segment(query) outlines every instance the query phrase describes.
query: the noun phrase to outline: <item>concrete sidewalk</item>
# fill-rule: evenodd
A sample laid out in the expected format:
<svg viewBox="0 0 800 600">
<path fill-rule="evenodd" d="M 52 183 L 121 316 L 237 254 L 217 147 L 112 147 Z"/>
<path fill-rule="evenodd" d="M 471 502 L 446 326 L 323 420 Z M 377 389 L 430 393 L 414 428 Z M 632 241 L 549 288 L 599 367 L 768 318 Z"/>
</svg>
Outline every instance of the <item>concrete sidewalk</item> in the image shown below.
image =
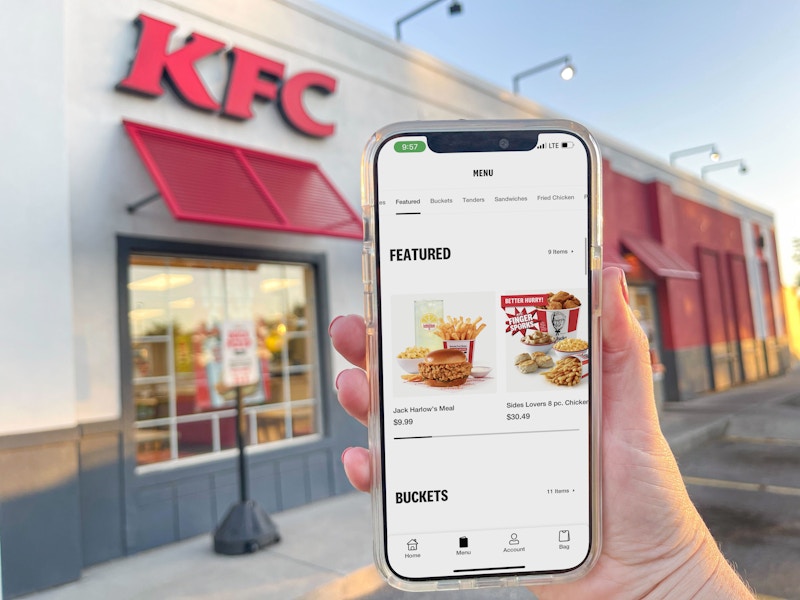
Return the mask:
<svg viewBox="0 0 800 600">
<path fill-rule="evenodd" d="M 251 555 L 221 556 L 214 553 L 210 534 L 86 569 L 81 580 L 27 597 L 38 600 L 122 600 L 150 598 L 211 600 L 219 599 L 387 600 L 409 595 L 387 587 L 372 566 L 372 543 L 369 495 L 352 493 L 272 515 L 282 536 L 281 543 Z M 680 454 L 724 433 L 733 415 L 761 402 L 781 402 L 800 395 L 800 369 L 795 369 L 783 376 L 677 404 L 667 404 L 661 414 L 662 429 L 676 454 Z M 515 600 L 534 597 L 525 589 L 461 591 L 459 598 Z M 433 598 L 434 594 L 413 594 L 413 600 Z M 446 597 L 436 592 L 437 600 Z"/>
<path fill-rule="evenodd" d="M 680 454 L 694 448 L 708 440 L 723 435 L 734 415 L 753 408 L 758 403 L 781 403 L 800 394 L 800 365 L 797 365 L 782 376 L 739 386 L 726 391 L 707 395 L 696 399 L 675 403 L 666 403 L 660 416 L 661 428 L 675 454 Z"/>
</svg>

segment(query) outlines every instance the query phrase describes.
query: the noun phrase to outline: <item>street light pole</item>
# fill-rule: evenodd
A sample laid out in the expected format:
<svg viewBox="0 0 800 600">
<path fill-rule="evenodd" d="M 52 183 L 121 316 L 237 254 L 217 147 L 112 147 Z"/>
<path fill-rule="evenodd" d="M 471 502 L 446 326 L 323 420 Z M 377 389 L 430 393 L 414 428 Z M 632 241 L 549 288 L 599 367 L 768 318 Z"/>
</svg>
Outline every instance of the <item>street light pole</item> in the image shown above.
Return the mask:
<svg viewBox="0 0 800 600">
<path fill-rule="evenodd" d="M 562 79 L 569 80 L 575 75 L 575 69 L 571 62 L 571 57 L 568 55 L 565 56 L 552 60 L 529 69 L 513 76 L 513 91 L 516 95 L 519 91 L 519 81 L 523 78 L 540 72 L 559 65 L 564 65 L 561 72 Z"/>
<path fill-rule="evenodd" d="M 403 16 L 395 22 L 395 39 L 399 42 L 401 39 L 401 24 L 406 21 L 414 17 L 437 4 L 442 2 L 445 0 L 431 0 L 413 11 Z M 462 10 L 461 4 L 457 1 L 453 0 L 449 8 L 449 13 L 452 15 L 460 14 Z"/>
<path fill-rule="evenodd" d="M 715 144 L 707 144 L 671 153 L 669 157 L 670 165 L 674 165 L 676 159 L 681 157 L 704 152 L 709 152 L 709 157 L 714 163 L 720 160 L 720 154 Z"/>
<path fill-rule="evenodd" d="M 742 158 L 713 165 L 708 165 L 701 168 L 701 178 L 706 181 L 706 174 L 709 172 L 739 166 L 739 174 L 745 174 L 749 171 Z"/>
</svg>

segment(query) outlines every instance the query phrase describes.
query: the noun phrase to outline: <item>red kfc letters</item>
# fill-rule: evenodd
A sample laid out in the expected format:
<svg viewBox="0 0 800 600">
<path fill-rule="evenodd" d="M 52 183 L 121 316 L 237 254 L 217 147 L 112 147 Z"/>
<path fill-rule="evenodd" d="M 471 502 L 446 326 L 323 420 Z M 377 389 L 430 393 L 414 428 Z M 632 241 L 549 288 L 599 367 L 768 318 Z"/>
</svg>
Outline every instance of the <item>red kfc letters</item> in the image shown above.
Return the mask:
<svg viewBox="0 0 800 600">
<path fill-rule="evenodd" d="M 302 96 L 310 89 L 328 95 L 336 90 L 336 79 L 315 71 L 302 72 L 286 79 L 284 64 L 237 47 L 229 50 L 229 72 L 223 103 L 218 102 L 207 88 L 197 68 L 199 62 L 218 53 L 226 47 L 225 43 L 197 33 L 192 33 L 182 47 L 169 51 L 169 41 L 175 26 L 141 13 L 136 20 L 139 31 L 138 47 L 127 76 L 116 85 L 118 90 L 156 97 L 164 93 L 162 81 L 168 82 L 180 99 L 192 107 L 233 118 L 245 120 L 253 117 L 252 106 L 254 100 L 275 101 L 284 120 L 299 132 L 314 137 L 329 137 L 335 132 L 335 124 L 319 122 L 307 112 Z"/>
</svg>

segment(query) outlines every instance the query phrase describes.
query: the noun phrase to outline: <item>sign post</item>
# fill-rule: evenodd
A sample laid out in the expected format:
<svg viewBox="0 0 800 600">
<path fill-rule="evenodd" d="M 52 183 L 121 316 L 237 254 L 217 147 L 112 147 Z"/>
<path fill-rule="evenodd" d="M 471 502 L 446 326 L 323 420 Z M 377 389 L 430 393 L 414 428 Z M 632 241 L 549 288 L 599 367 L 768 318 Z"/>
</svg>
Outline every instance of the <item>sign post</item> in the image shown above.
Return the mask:
<svg viewBox="0 0 800 600">
<path fill-rule="evenodd" d="M 252 321 L 225 321 L 222 328 L 222 383 L 226 391 L 235 391 L 237 414 L 237 433 L 239 485 L 239 502 L 233 505 L 214 533 L 214 551 L 220 554 L 233 555 L 253 552 L 279 541 L 280 536 L 276 527 L 268 515 L 254 500 L 250 499 L 245 454 L 246 416 L 244 410 L 244 398 L 243 387 L 257 384 L 259 380 L 259 363 L 256 348 L 256 336 Z"/>
</svg>

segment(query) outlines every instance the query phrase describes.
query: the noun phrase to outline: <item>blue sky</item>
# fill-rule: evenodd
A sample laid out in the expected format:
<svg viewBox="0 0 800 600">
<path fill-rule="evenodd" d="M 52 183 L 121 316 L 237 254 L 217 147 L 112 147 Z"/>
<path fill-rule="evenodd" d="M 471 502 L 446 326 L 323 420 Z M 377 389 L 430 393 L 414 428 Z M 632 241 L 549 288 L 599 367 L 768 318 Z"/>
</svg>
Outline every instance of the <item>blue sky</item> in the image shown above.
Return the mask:
<svg viewBox="0 0 800 600">
<path fill-rule="evenodd" d="M 403 24 L 403 42 L 497 85 L 511 89 L 513 74 L 566 54 L 571 54 L 578 73 L 571 82 L 563 82 L 555 68 L 522 80 L 520 93 L 540 104 L 665 161 L 673 151 L 716 142 L 722 155 L 721 162 L 743 158 L 750 172 L 741 176 L 735 167 L 709 174 L 707 180 L 775 213 L 783 281 L 789 284 L 800 269 L 791 259 L 791 239 L 800 237 L 800 118 L 795 114 L 800 108 L 800 3 L 795 0 L 670 0 L 462 0 L 462 15 L 449 17 L 447 0 Z M 424 0 L 317 0 L 321 5 L 393 38 L 395 20 L 424 4 Z M 701 154 L 683 159 L 677 165 L 697 175 L 708 160 Z"/>
</svg>

